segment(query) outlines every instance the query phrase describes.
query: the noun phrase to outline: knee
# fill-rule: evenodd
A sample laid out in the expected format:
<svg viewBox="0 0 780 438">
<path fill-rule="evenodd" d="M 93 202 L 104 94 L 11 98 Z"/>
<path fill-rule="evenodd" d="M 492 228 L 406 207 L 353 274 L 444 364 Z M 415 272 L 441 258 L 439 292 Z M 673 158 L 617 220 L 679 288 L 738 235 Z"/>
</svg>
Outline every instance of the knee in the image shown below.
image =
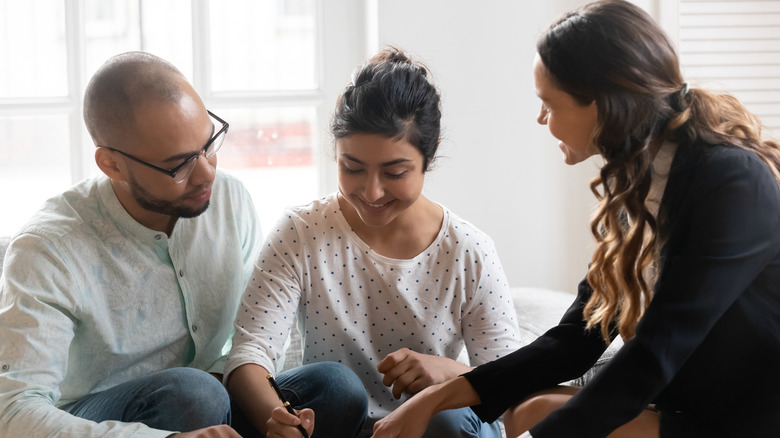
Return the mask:
<svg viewBox="0 0 780 438">
<path fill-rule="evenodd" d="M 319 362 L 302 366 L 295 370 L 298 379 L 305 379 L 309 382 L 313 382 L 317 389 L 319 395 L 336 397 L 344 401 L 351 401 L 361 404 L 365 404 L 367 409 L 367 393 L 361 379 L 350 368 L 343 364 L 335 362 Z"/>
<path fill-rule="evenodd" d="M 332 406 L 338 406 L 346 412 L 354 413 L 357 421 L 362 422 L 367 415 L 368 407 L 368 397 L 367 392 L 360 378 L 350 368 L 343 364 L 335 362 L 324 362 L 316 364 L 320 372 L 323 376 L 327 376 L 324 384 L 328 389 L 327 394 L 333 399 L 329 402 L 336 403 Z"/>
<path fill-rule="evenodd" d="M 451 437 L 466 438 L 489 437 L 499 437 L 500 433 L 497 425 L 492 425 L 484 424 L 469 407 L 442 411 L 433 416 L 423 437 Z"/>
<path fill-rule="evenodd" d="M 323 362 L 319 364 L 321 373 L 327 377 L 329 386 L 335 390 L 334 392 L 340 392 L 345 399 L 352 400 L 357 400 L 359 404 L 365 404 L 367 409 L 367 392 L 361 379 L 350 368 L 343 364 L 335 362 Z"/>
<path fill-rule="evenodd" d="M 536 418 L 541 417 L 542 419 L 562 405 L 562 404 L 557 395 L 546 395 L 533 396 L 513 409 L 517 416 L 528 416 Z"/>
<path fill-rule="evenodd" d="M 332 362 L 317 362 L 299 367 L 280 375 L 278 380 L 283 391 L 289 391 L 299 403 L 298 406 L 311 408 L 316 412 L 315 427 L 321 436 L 351 436 L 352 428 L 357 435 L 368 414 L 368 395 L 360 378 L 348 367 L 340 363 Z"/>
<path fill-rule="evenodd" d="M 165 392 L 170 403 L 176 405 L 183 416 L 202 423 L 202 425 L 189 425 L 194 428 L 205 427 L 221 424 L 230 424 L 230 398 L 225 388 L 219 380 L 207 372 L 191 368 L 175 368 L 164 371 L 165 377 L 165 385 L 161 390 Z"/>
<path fill-rule="evenodd" d="M 545 394 L 532 397 L 505 412 L 504 417 L 504 423 L 507 436 L 519 436 L 541 421 L 551 413 L 560 407 L 565 401 L 560 396 Z"/>
</svg>

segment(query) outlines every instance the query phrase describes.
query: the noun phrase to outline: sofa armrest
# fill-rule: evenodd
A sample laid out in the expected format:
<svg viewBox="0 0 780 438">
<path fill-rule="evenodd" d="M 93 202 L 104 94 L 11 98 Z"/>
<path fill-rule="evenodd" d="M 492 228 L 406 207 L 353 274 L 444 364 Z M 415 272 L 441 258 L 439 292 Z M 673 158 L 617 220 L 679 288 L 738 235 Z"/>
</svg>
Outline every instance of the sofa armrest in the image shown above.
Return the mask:
<svg viewBox="0 0 780 438">
<path fill-rule="evenodd" d="M 520 334 L 523 344 L 529 343 L 556 325 L 575 298 L 575 295 L 555 290 L 521 287 L 523 288 L 512 288 L 511 292 L 518 320 Z"/>
<path fill-rule="evenodd" d="M 533 288 L 513 288 L 512 291 L 514 303 L 517 315 L 520 334 L 523 344 L 528 344 L 558 323 L 565 312 L 572 303 L 576 296 L 568 293 L 552 290 Z M 617 337 L 597 361 L 595 365 L 582 376 L 564 384 L 581 387 L 588 381 L 610 360 L 623 344 L 622 338 Z"/>
</svg>

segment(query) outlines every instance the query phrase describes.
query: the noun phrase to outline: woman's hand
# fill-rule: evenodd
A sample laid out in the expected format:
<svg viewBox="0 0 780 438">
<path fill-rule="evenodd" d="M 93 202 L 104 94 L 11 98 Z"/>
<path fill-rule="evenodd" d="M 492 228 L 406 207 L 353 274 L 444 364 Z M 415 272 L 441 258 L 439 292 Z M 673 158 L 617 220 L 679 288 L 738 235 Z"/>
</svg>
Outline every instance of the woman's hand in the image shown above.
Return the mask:
<svg viewBox="0 0 780 438">
<path fill-rule="evenodd" d="M 451 359 L 444 357 L 423 354 L 415 352 L 407 348 L 402 348 L 386 356 L 378 365 L 378 371 L 384 375 L 382 383 L 388 387 L 392 386 L 392 393 L 397 400 L 403 393 L 413 395 L 432 385 L 444 382 L 471 370 L 468 366 Z"/>
<path fill-rule="evenodd" d="M 471 385 L 464 377 L 457 377 L 446 382 L 430 386 L 412 397 L 384 418 L 378 421 L 374 426 L 373 438 L 420 438 L 426 430 L 429 422 L 434 415 L 442 410 L 458 408 L 480 404 L 480 398 Z"/>
<path fill-rule="evenodd" d="M 303 436 L 298 427 L 300 424 L 305 429 L 311 437 L 314 429 L 314 419 L 315 415 L 313 410 L 309 409 L 295 410 L 297 415 L 292 415 L 283 407 L 277 407 L 272 410 L 271 415 L 266 424 L 267 429 L 266 438 L 300 438 Z"/>
<path fill-rule="evenodd" d="M 426 430 L 429 422 L 435 412 L 430 407 L 430 405 L 426 406 L 426 399 L 423 393 L 408 400 L 392 412 L 387 416 L 375 423 L 372 438 L 418 438 L 422 436 Z"/>
</svg>

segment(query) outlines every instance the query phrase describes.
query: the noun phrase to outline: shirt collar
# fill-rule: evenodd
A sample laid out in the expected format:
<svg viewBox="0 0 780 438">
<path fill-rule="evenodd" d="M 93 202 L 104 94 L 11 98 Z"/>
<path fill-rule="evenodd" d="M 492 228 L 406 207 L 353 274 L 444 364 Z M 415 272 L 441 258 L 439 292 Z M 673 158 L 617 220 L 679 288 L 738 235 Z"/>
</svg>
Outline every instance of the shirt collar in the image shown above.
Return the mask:
<svg viewBox="0 0 780 438">
<path fill-rule="evenodd" d="M 136 221 L 125 209 L 121 204 L 115 193 L 110 179 L 104 176 L 98 183 L 98 195 L 100 199 L 101 206 L 114 222 L 122 228 L 128 233 L 144 243 L 154 244 L 159 242 L 168 240 L 166 233 L 150 229 Z"/>
</svg>

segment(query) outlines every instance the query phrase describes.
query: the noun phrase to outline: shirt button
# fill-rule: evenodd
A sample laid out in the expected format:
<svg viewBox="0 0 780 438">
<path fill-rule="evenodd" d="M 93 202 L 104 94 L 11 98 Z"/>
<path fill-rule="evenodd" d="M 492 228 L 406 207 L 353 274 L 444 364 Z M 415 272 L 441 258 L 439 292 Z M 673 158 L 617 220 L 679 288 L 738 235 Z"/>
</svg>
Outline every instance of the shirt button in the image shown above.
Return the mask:
<svg viewBox="0 0 780 438">
<path fill-rule="evenodd" d="M 2 371 L 4 372 L 9 370 L 9 365 L 5 364 L 3 364 L 2 367 Z"/>
<path fill-rule="evenodd" d="M 183 270 L 179 270 L 179 274 L 181 278 L 182 277 L 184 276 Z"/>
<path fill-rule="evenodd" d="M 154 236 L 155 240 L 159 240 L 158 241 L 162 239 L 162 236 L 158 234 L 159 235 L 156 235 Z"/>
<path fill-rule="evenodd" d="M 192 330 L 193 332 L 197 332 L 198 330 L 198 326 L 194 324 L 193 323 Z"/>
</svg>

